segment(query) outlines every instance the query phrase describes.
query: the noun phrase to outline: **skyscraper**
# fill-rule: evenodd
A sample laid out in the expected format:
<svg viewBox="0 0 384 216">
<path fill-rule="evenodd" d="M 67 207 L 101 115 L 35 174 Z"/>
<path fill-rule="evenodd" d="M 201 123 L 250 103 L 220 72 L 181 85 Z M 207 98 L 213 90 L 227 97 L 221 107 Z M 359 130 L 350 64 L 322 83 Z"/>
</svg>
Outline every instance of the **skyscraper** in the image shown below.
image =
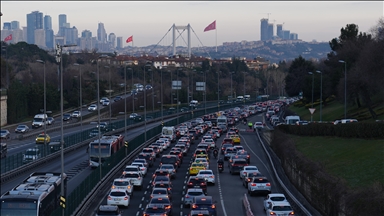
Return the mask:
<svg viewBox="0 0 384 216">
<path fill-rule="evenodd" d="M 77 28 L 75 26 L 71 28 L 65 28 L 64 37 L 65 35 L 66 40 L 66 44 L 77 44 L 78 32 Z"/>
<path fill-rule="evenodd" d="M 33 43 L 40 47 L 46 47 L 45 32 L 45 30 L 43 29 L 36 29 L 34 32 L 35 43 Z"/>
<path fill-rule="evenodd" d="M 92 38 L 92 32 L 89 30 L 83 30 L 81 36 L 83 38 Z"/>
<path fill-rule="evenodd" d="M 116 35 L 114 33 L 110 33 L 108 38 L 108 42 L 110 43 L 112 48 L 116 48 Z"/>
<path fill-rule="evenodd" d="M 44 29 L 52 29 L 52 21 L 51 17 L 52 16 L 46 15 L 44 17 Z"/>
<path fill-rule="evenodd" d="M 45 39 L 46 47 L 52 49 L 54 48 L 54 34 L 53 29 L 45 29 Z"/>
<path fill-rule="evenodd" d="M 27 38 L 26 42 L 30 44 L 34 44 L 35 42 L 35 30 L 38 29 L 43 29 L 43 15 L 41 12 L 37 11 L 34 11 L 29 14 L 27 14 Z"/>
<path fill-rule="evenodd" d="M 59 27 L 58 33 L 61 37 L 64 33 L 62 29 L 62 27 L 63 27 L 66 22 L 67 24 L 67 18 L 66 14 L 60 14 L 58 18 L 59 18 L 59 24 L 58 29 Z"/>
<path fill-rule="evenodd" d="M 265 41 L 268 40 L 268 19 L 263 18 L 262 20 L 261 18 L 261 24 L 260 35 L 261 41 Z"/>
<path fill-rule="evenodd" d="M 3 25 L 3 30 L 11 30 L 11 23 L 9 22 L 4 22 Z"/>
<path fill-rule="evenodd" d="M 274 35 L 274 24 L 272 23 L 268 23 L 268 40 L 272 40 Z"/>
<path fill-rule="evenodd" d="M 116 48 L 118 49 L 122 49 L 123 47 L 123 41 L 122 37 L 117 37 L 117 44 Z"/>
<path fill-rule="evenodd" d="M 278 24 L 276 25 L 277 27 L 277 36 L 282 39 L 283 37 L 282 33 L 282 29 L 283 25 L 282 24 Z"/>
<path fill-rule="evenodd" d="M 12 21 L 11 24 L 11 29 L 20 29 L 19 22 L 17 21 Z"/>
<path fill-rule="evenodd" d="M 102 23 L 98 23 L 97 36 L 98 41 L 99 41 L 103 43 L 107 42 L 106 41 L 106 31 L 104 27 L 104 24 Z"/>
</svg>

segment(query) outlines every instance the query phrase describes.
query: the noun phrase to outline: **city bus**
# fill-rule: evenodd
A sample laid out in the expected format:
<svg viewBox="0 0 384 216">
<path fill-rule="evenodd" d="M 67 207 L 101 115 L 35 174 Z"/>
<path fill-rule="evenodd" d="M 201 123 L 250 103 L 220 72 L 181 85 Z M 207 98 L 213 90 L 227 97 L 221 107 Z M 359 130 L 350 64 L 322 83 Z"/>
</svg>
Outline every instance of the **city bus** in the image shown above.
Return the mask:
<svg viewBox="0 0 384 216">
<path fill-rule="evenodd" d="M 21 183 L 0 197 L 0 215 L 3 216 L 40 216 L 51 215 L 55 209 L 60 207 L 61 184 L 64 184 L 64 191 L 66 191 L 67 183 L 67 176 L 64 172 L 62 179 L 61 173 L 38 173 L 33 173 Z"/>
<path fill-rule="evenodd" d="M 91 168 L 95 168 L 99 166 L 99 155 L 102 163 L 107 159 L 111 157 L 116 153 L 123 147 L 124 143 L 124 136 L 120 135 L 112 135 L 110 136 L 102 136 L 99 141 L 99 139 L 97 139 L 91 142 L 88 147 L 89 157 L 89 164 Z M 99 148 L 100 145 L 100 150 Z"/>
</svg>

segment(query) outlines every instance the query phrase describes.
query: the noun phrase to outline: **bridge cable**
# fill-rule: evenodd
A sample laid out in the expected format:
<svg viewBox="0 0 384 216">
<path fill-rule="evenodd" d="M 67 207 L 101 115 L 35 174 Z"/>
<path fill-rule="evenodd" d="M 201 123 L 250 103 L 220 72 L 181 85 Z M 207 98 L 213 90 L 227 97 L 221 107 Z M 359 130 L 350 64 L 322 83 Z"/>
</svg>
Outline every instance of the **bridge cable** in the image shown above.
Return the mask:
<svg viewBox="0 0 384 216">
<path fill-rule="evenodd" d="M 190 27 L 197 38 L 202 46 L 203 50 L 207 53 L 210 58 L 212 59 L 212 58 L 209 53 L 209 52 L 206 51 L 205 47 L 199 38 L 196 33 L 193 29 L 192 26 Z"/>
</svg>

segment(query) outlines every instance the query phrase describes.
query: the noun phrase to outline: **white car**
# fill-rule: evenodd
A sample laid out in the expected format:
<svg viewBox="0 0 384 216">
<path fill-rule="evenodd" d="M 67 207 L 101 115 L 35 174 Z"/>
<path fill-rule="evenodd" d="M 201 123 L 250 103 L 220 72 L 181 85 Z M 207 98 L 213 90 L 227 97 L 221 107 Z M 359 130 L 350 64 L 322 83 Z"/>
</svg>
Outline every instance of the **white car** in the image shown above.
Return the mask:
<svg viewBox="0 0 384 216">
<path fill-rule="evenodd" d="M 166 150 L 168 147 L 165 140 L 157 140 L 156 143 L 160 143 L 161 147 L 162 145 L 163 150 Z"/>
<path fill-rule="evenodd" d="M 171 142 L 170 141 L 168 138 L 162 137 L 164 138 L 159 138 L 159 140 L 164 140 L 166 143 L 167 144 L 167 148 L 170 147 Z"/>
<path fill-rule="evenodd" d="M 254 125 L 254 129 L 259 129 L 260 130 L 264 128 L 264 126 L 262 122 L 255 122 Z"/>
<path fill-rule="evenodd" d="M 215 176 L 212 170 L 199 170 L 198 175 L 197 173 L 197 177 L 204 177 L 202 178 L 206 179 L 207 183 L 211 183 L 211 184 L 215 185 Z"/>
<path fill-rule="evenodd" d="M 268 194 L 266 198 L 264 200 L 264 210 L 266 211 L 271 203 L 274 202 L 281 202 L 285 201 L 286 202 L 287 200 L 284 194 L 280 193 L 270 193 L 272 194 Z"/>
<path fill-rule="evenodd" d="M 145 167 L 148 167 L 149 165 L 147 161 L 145 160 L 147 159 L 142 159 L 136 158 L 132 163 L 136 162 L 137 163 L 143 163 Z"/>
<path fill-rule="evenodd" d="M 164 170 L 168 172 L 171 178 L 175 178 L 176 173 L 176 169 L 175 169 L 173 164 L 161 164 L 159 168 L 159 170 Z"/>
<path fill-rule="evenodd" d="M 139 115 L 136 113 L 131 113 L 129 117 L 131 119 L 133 119 L 137 116 Z"/>
<path fill-rule="evenodd" d="M 75 111 L 72 113 L 72 117 L 77 118 L 81 117 L 81 111 Z"/>
<path fill-rule="evenodd" d="M 244 166 L 243 170 L 240 171 L 240 179 L 243 179 L 246 174 L 250 172 L 259 172 L 258 168 L 255 166 Z"/>
<path fill-rule="evenodd" d="M 140 170 L 140 171 L 144 177 L 145 175 L 146 177 L 147 171 L 147 167 L 142 163 L 134 162 L 130 165 L 134 166 L 138 166 Z"/>
<path fill-rule="evenodd" d="M 106 100 L 110 100 L 106 97 L 102 97 L 100 100 L 100 104 L 104 104 L 102 103 Z"/>
<path fill-rule="evenodd" d="M 289 202 L 285 201 L 283 202 L 271 202 L 268 207 L 266 211 L 266 214 L 267 216 L 272 215 L 285 215 L 283 216 L 287 215 L 291 216 L 295 215 L 294 211 Z"/>
<path fill-rule="evenodd" d="M 110 104 L 110 100 L 109 99 L 105 99 L 102 103 L 103 106 L 108 106 Z"/>
<path fill-rule="evenodd" d="M 196 163 L 200 163 L 204 164 L 205 168 L 208 169 L 209 169 L 209 163 L 207 159 L 205 158 L 196 158 L 194 162 Z"/>
<path fill-rule="evenodd" d="M 140 168 L 138 166 L 128 165 L 127 165 L 123 171 L 123 175 L 127 172 L 141 172 Z"/>
<path fill-rule="evenodd" d="M 128 191 L 119 189 L 111 189 L 111 190 L 107 198 L 107 205 L 122 205 L 127 207 L 129 206 L 130 198 Z"/>
<path fill-rule="evenodd" d="M 128 191 L 128 193 L 131 197 L 133 194 L 133 186 L 130 180 L 122 178 L 116 178 L 118 179 L 114 179 L 111 189 L 117 189 L 124 190 Z"/>
<path fill-rule="evenodd" d="M 124 174 L 123 174 L 121 178 L 127 179 L 131 181 L 134 186 L 139 188 L 141 191 L 143 184 L 143 177 L 140 171 L 136 172 L 127 172 Z"/>
<path fill-rule="evenodd" d="M 96 104 L 93 104 L 88 107 L 88 111 L 96 111 L 98 107 L 97 106 Z"/>
</svg>

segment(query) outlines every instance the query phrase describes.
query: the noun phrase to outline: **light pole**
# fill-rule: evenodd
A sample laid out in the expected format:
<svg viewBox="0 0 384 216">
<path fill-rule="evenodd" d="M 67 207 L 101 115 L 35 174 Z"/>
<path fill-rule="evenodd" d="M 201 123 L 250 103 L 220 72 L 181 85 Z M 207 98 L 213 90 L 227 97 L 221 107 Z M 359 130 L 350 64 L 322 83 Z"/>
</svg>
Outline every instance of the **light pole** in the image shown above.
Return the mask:
<svg viewBox="0 0 384 216">
<path fill-rule="evenodd" d="M 2 46 L 2 47 L 6 54 L 6 87 L 8 90 L 9 86 L 9 78 L 8 63 L 8 45 L 6 46 Z"/>
<path fill-rule="evenodd" d="M 44 77 L 44 88 L 43 86 L 44 90 L 44 110 L 43 115 L 44 113 L 44 119 L 46 115 L 46 68 L 45 64 L 46 65 L 44 61 L 40 60 L 35 60 L 38 62 L 42 64 L 43 64 L 44 69 L 43 73 Z M 44 125 L 44 145 L 46 149 L 46 126 L 47 122 L 45 120 Z"/>
<path fill-rule="evenodd" d="M 162 85 L 163 79 L 163 70 L 161 70 L 161 121 L 163 126 L 163 83 Z"/>
<path fill-rule="evenodd" d="M 235 73 L 233 70 L 231 73 L 230 71 L 231 79 L 231 101 L 230 101 L 232 105 L 233 99 L 233 84 L 232 86 L 233 78 L 233 74 Z"/>
<path fill-rule="evenodd" d="M 131 90 L 132 104 L 132 113 L 134 113 L 135 108 L 134 104 L 134 100 L 135 94 L 133 91 L 133 70 L 132 68 L 128 68 L 128 70 L 131 70 Z"/>
<path fill-rule="evenodd" d="M 111 67 L 110 65 L 108 66 L 104 66 L 104 67 L 109 69 L 109 106 L 108 104 L 109 108 L 109 126 L 111 123 L 111 105 L 112 101 L 111 94 L 112 89 L 111 88 Z"/>
<path fill-rule="evenodd" d="M 180 67 L 177 71 L 177 98 L 176 96 L 177 100 L 177 126 L 179 123 L 179 88 L 181 88 L 181 81 L 180 83 L 180 87 L 179 84 L 179 79 L 178 81 L 179 77 L 179 70 L 181 70 L 181 69 Z"/>
<path fill-rule="evenodd" d="M 61 45 L 57 44 L 55 48 L 56 52 L 56 59 L 57 63 L 60 63 L 60 97 L 61 105 L 60 103 L 61 111 L 61 119 L 63 115 L 63 72 L 62 53 L 62 48 L 65 47 L 72 47 L 77 45 Z M 64 131 L 63 133 L 64 126 L 64 122 L 62 119 L 61 124 L 61 141 L 60 139 L 61 147 L 61 178 L 65 177 L 64 176 Z M 65 187 L 64 189 L 64 184 L 61 184 L 61 196 L 64 198 L 66 194 Z M 62 215 L 64 215 L 64 206 L 62 209 Z"/>
<path fill-rule="evenodd" d="M 144 138 L 146 143 L 147 139 L 147 127 L 146 120 L 147 122 L 146 115 L 146 103 L 147 97 L 146 92 L 146 88 L 144 85 L 144 120 L 145 129 Z M 146 72 L 145 70 L 146 66 L 151 66 L 151 64 L 147 63 L 144 66 L 144 84 L 145 86 L 146 84 L 146 80 L 145 76 Z"/>
<path fill-rule="evenodd" d="M 244 77 L 243 86 L 243 103 L 245 106 L 245 76 L 246 72 L 243 72 L 243 79 Z"/>
<path fill-rule="evenodd" d="M 347 80 L 346 65 L 346 61 L 342 60 L 339 60 L 339 62 L 344 64 L 345 67 L 344 71 L 345 75 L 345 81 L 344 86 L 345 84 L 344 93 L 344 100 L 345 98 L 344 104 L 345 102 L 344 107 L 344 119 L 346 119 L 346 110 L 347 98 L 346 100 L 347 96 Z"/>
<path fill-rule="evenodd" d="M 148 69 L 149 72 L 150 70 L 152 74 L 151 75 L 151 83 L 152 97 L 152 116 L 154 112 L 154 90 L 153 81 L 153 77 L 154 71 L 152 69 Z"/>
<path fill-rule="evenodd" d="M 81 133 L 82 131 L 82 85 L 81 83 L 82 79 L 81 81 L 82 74 L 81 67 L 78 63 L 74 63 L 75 66 L 79 66 L 79 78 L 80 82 L 79 80 L 80 85 L 79 83 L 80 88 L 79 91 L 80 91 L 79 95 L 80 99 L 80 109 L 79 107 L 80 113 L 81 129 Z"/>
<path fill-rule="evenodd" d="M 320 122 L 322 122 L 322 72 L 318 70 L 315 72 L 320 73 L 321 77 L 321 83 L 320 98 Z"/>
<path fill-rule="evenodd" d="M 311 75 L 312 75 L 312 103 L 311 108 L 313 108 L 313 101 L 314 87 L 314 73 L 310 72 L 307 73 Z M 313 119 L 313 115 L 311 111 L 311 123 Z"/>
<path fill-rule="evenodd" d="M 206 105 L 206 73 L 209 71 L 205 71 L 204 74 L 204 110 L 205 108 L 204 114 L 207 114 Z"/>
<path fill-rule="evenodd" d="M 219 75 L 220 71 L 217 71 L 217 103 L 218 111 L 220 111 L 220 101 L 219 103 L 220 99 L 220 95 L 219 94 L 220 90 L 219 85 Z"/>
<path fill-rule="evenodd" d="M 124 94 L 125 92 L 124 97 L 124 124 L 125 122 L 124 127 L 124 136 L 125 136 L 127 128 L 126 129 L 127 125 L 127 81 L 126 74 L 127 72 L 126 67 L 126 63 L 124 66 L 124 75 L 125 87 Z M 125 148 L 125 154 L 127 157 L 127 145 Z"/>
</svg>

